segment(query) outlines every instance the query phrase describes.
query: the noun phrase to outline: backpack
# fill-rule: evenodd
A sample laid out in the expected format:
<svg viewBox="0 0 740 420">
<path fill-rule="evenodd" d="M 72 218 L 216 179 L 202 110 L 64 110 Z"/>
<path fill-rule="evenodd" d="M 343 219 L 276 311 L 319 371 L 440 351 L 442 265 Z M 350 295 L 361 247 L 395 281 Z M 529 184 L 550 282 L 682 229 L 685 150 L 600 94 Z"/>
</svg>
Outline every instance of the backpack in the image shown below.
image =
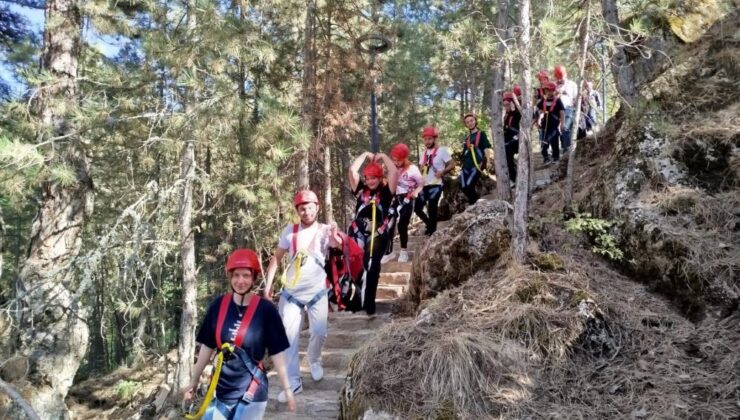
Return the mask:
<svg viewBox="0 0 740 420">
<path fill-rule="evenodd" d="M 329 287 L 329 301 L 336 304 L 340 310 L 358 311 L 361 306 L 361 296 L 362 280 L 364 272 L 363 257 L 364 259 L 364 250 L 356 241 L 344 233 L 338 233 L 342 239 L 342 250 L 331 249 L 330 253 L 325 269 L 327 276 L 327 284 Z"/>
</svg>

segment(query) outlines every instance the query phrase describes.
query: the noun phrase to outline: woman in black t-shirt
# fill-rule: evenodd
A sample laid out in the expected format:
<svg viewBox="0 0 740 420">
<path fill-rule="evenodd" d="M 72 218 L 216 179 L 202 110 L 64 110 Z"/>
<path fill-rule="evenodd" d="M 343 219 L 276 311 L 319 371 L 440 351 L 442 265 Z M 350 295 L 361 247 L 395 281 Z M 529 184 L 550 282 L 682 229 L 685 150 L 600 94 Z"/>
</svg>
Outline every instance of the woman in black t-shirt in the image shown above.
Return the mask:
<svg viewBox="0 0 740 420">
<path fill-rule="evenodd" d="M 363 285 L 362 306 L 368 315 L 372 315 L 376 312 L 375 300 L 382 259 L 390 239 L 388 225 L 392 221 L 391 203 L 396 190 L 398 178 L 398 171 L 391 159 L 383 153 L 373 154 L 364 151 L 351 165 L 348 174 L 350 185 L 357 199 L 354 219 L 349 229 L 349 235 L 364 248 L 365 252 L 364 262 L 366 273 L 365 281 Z M 360 180 L 360 168 L 367 158 L 371 160 L 363 170 L 364 181 Z M 383 178 L 383 168 L 377 161 L 381 159 L 387 169 L 387 183 Z M 373 226 L 373 208 L 375 214 Z"/>
<path fill-rule="evenodd" d="M 262 299 L 251 291 L 261 268 L 257 253 L 247 249 L 237 249 L 227 259 L 226 270 L 232 292 L 221 296 L 211 303 L 201 324 L 196 339 L 201 345 L 197 361 L 193 369 L 191 383 L 184 391 L 184 400 L 192 400 L 201 375 L 206 365 L 220 348 L 223 353 L 223 362 L 213 398 L 200 419 L 206 420 L 235 419 L 262 419 L 267 405 L 268 385 L 266 372 L 262 364 L 263 357 L 268 353 L 288 398 L 288 409 L 295 412 L 295 399 L 288 381 L 284 351 L 290 346 L 279 313 L 272 302 Z"/>
</svg>

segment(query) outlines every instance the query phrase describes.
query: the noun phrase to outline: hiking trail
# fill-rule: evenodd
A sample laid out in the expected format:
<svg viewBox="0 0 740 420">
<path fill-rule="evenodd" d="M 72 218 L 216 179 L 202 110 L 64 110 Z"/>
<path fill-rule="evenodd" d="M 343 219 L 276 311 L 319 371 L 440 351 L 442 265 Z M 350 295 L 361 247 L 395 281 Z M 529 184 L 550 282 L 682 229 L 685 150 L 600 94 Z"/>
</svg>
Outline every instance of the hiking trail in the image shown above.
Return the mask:
<svg viewBox="0 0 740 420">
<path fill-rule="evenodd" d="M 300 353 L 303 391 L 296 395 L 297 407 L 295 416 L 290 415 L 286 405 L 278 402 L 277 397 L 281 390 L 275 371 L 269 372 L 270 383 L 269 398 L 264 420 L 291 418 L 302 419 L 337 419 L 339 415 L 340 391 L 344 385 L 348 366 L 354 353 L 374 337 L 380 327 L 391 322 L 391 310 L 393 303 L 402 298 L 408 287 L 411 274 L 412 262 L 391 261 L 383 264 L 379 280 L 376 299 L 377 311 L 375 318 L 370 318 L 363 312 L 329 312 L 328 335 L 322 351 L 322 363 L 324 370 L 324 378 L 318 382 L 312 381 L 306 354 L 309 335 L 308 329 L 301 331 Z M 408 243 L 409 256 L 412 261 L 417 250 L 427 238 L 411 234 Z M 397 237 L 394 244 L 394 249 L 401 249 Z"/>
</svg>

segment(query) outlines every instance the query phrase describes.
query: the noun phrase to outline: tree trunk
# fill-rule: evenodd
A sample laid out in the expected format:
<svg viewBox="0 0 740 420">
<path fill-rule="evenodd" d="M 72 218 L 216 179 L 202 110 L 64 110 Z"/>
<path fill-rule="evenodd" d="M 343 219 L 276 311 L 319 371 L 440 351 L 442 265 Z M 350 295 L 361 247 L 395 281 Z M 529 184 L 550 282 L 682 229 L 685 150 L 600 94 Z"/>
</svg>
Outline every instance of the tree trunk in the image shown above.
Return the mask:
<svg viewBox="0 0 740 420">
<path fill-rule="evenodd" d="M 332 182 L 331 147 L 327 145 L 324 146 L 323 165 L 323 174 L 324 178 L 323 191 L 323 205 L 325 217 L 325 222 L 328 223 L 334 222 L 332 196 Z"/>
<path fill-rule="evenodd" d="M 530 136 L 532 121 L 532 101 L 531 68 L 529 59 L 530 41 L 530 0 L 521 0 L 519 4 L 520 8 L 520 18 L 521 34 L 518 48 L 522 65 L 523 78 L 522 95 L 522 117 L 520 125 L 516 193 L 514 204 L 512 251 L 514 259 L 517 263 L 522 264 L 526 261 L 526 254 L 528 238 L 527 224 L 530 186 Z"/>
<path fill-rule="evenodd" d="M 77 2 L 73 0 L 47 0 L 45 7 L 44 45 L 41 60 L 42 67 L 50 73 L 52 80 L 38 91 L 35 107 L 41 121 L 40 140 L 45 140 L 45 133 L 55 136 L 69 135 L 66 143 L 54 144 L 53 153 L 47 159 L 47 166 L 66 165 L 74 174 L 74 182 L 67 186 L 53 179 L 47 179 L 41 186 L 38 211 L 31 228 L 31 238 L 27 258 L 19 276 L 17 292 L 22 311 L 20 318 L 20 353 L 28 359 L 28 374 L 19 392 L 27 399 L 34 409 L 48 419 L 64 419 L 70 418 L 64 401 L 88 345 L 89 331 L 86 323 L 87 313 L 74 294 L 77 283 L 71 269 L 73 261 L 80 251 L 84 224 L 92 212 L 94 200 L 88 157 L 71 121 L 65 118 L 76 105 L 78 62 L 81 45 L 82 16 Z"/>
<path fill-rule="evenodd" d="M 571 131 L 571 142 L 572 146 L 569 152 L 566 177 L 566 185 L 564 193 L 564 213 L 567 215 L 573 215 L 572 200 L 573 202 L 573 179 L 575 170 L 576 160 L 577 137 L 579 122 L 581 117 L 582 91 L 582 87 L 584 82 L 585 66 L 588 56 L 588 46 L 590 30 L 591 11 L 590 8 L 590 0 L 586 1 L 586 19 L 583 24 L 581 36 L 581 58 L 579 70 L 579 75 L 578 92 L 572 130 Z"/>
<path fill-rule="evenodd" d="M 602 10 L 602 14 L 607 26 L 607 32 L 611 34 L 615 44 L 612 59 L 612 71 L 617 90 L 621 97 L 621 102 L 631 108 L 636 104 L 639 99 L 639 93 L 637 92 L 634 69 L 628 60 L 620 32 L 620 26 L 618 8 L 616 0 L 601 0 Z"/>
<path fill-rule="evenodd" d="M 197 290 L 195 260 L 194 237 L 191 224 L 193 200 L 193 186 L 195 175 L 195 143 L 191 133 L 189 131 L 181 152 L 180 169 L 181 195 L 179 215 L 180 251 L 182 274 L 182 309 L 178 347 L 178 363 L 173 394 L 186 387 L 190 382 L 194 356 L 194 344 L 197 314 L 196 310 Z M 195 7 L 194 0 L 189 0 L 187 23 L 190 34 L 196 27 Z M 186 93 L 184 110 L 187 115 L 189 109 L 188 98 Z"/>
<path fill-rule="evenodd" d="M 311 133 L 312 141 L 314 136 L 314 112 L 315 90 L 315 76 L 316 70 L 314 49 L 315 27 L 316 0 L 307 0 L 307 7 L 305 20 L 303 53 L 304 57 L 304 68 L 302 84 L 302 119 L 304 128 L 307 132 Z M 309 162 L 310 146 L 307 151 L 301 154 L 298 167 L 297 190 L 309 189 L 310 185 L 309 168 Z"/>
<path fill-rule="evenodd" d="M 505 147 L 505 143 L 503 134 L 502 99 L 502 94 L 504 87 L 504 56 L 506 47 L 503 42 L 498 42 L 498 62 L 494 70 L 493 79 L 493 91 L 491 97 L 491 136 L 493 144 L 497 191 L 499 199 L 509 202 L 511 201 L 511 196 L 510 183 L 506 158 Z M 509 2 L 509 0 L 499 0 L 498 5 L 497 22 L 495 31 L 500 31 L 501 37 L 505 39 Z"/>
</svg>

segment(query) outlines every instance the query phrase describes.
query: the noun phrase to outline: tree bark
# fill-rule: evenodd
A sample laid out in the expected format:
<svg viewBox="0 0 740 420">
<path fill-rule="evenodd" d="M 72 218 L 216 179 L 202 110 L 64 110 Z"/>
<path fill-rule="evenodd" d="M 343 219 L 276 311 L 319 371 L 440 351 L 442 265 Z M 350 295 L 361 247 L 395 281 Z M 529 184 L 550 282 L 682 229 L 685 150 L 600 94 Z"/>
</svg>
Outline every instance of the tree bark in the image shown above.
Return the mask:
<svg viewBox="0 0 740 420">
<path fill-rule="evenodd" d="M 502 95 L 504 87 L 504 56 L 506 48 L 502 40 L 498 42 L 498 62 L 494 70 L 493 79 L 493 91 L 491 97 L 491 137 L 493 142 L 495 171 L 496 175 L 496 183 L 499 199 L 509 202 L 511 201 L 511 196 L 510 183 L 506 158 L 505 147 L 505 142 L 503 134 L 502 99 Z M 509 0 L 499 0 L 498 5 L 497 22 L 495 31 L 500 31 L 501 38 L 505 40 Z"/>
<path fill-rule="evenodd" d="M 312 140 L 315 134 L 314 129 L 315 82 L 315 75 L 316 71 L 314 47 L 315 29 L 316 0 L 307 0 L 307 7 L 305 20 L 303 53 L 304 57 L 304 69 L 302 83 L 302 117 L 304 129 L 311 134 Z M 309 164 L 310 146 L 307 151 L 301 153 L 298 167 L 297 190 L 310 189 Z"/>
<path fill-rule="evenodd" d="M 573 181 L 576 162 L 577 135 L 579 122 L 581 117 L 582 91 L 582 87 L 584 82 L 585 66 L 588 56 L 588 51 L 587 51 L 589 39 L 591 14 L 590 5 L 590 0 L 586 0 L 586 19 L 583 24 L 581 36 L 581 59 L 579 69 L 579 73 L 578 94 L 576 99 L 574 120 L 573 121 L 573 128 L 571 131 L 571 142 L 572 146 L 569 152 L 566 176 L 566 185 L 564 193 L 564 213 L 568 215 L 573 213 L 572 203 L 573 199 Z"/>
<path fill-rule="evenodd" d="M 180 170 L 181 194 L 179 216 L 180 248 L 182 275 L 182 312 L 180 322 L 180 331 L 178 345 L 178 363 L 173 394 L 184 388 L 190 383 L 194 355 L 194 345 L 197 311 L 196 303 L 197 297 L 197 290 L 194 241 L 194 234 L 192 230 L 193 185 L 195 176 L 195 143 L 190 131 L 181 149 Z M 190 33 L 196 29 L 195 0 L 189 0 L 188 5 L 187 25 Z M 186 93 L 184 110 L 187 115 L 189 109 L 188 98 Z"/>
<path fill-rule="evenodd" d="M 46 419 L 67 419 L 69 415 L 64 400 L 87 349 L 89 331 L 85 320 L 87 312 L 73 295 L 78 284 L 72 273 L 72 262 L 79 253 L 84 225 L 93 210 L 94 197 L 88 159 L 83 141 L 76 135 L 72 121 L 66 117 L 77 104 L 77 89 L 78 59 L 80 54 L 82 18 L 78 2 L 71 0 L 47 0 L 45 8 L 44 44 L 41 59 L 42 68 L 50 72 L 51 80 L 38 91 L 37 101 L 34 105 L 42 127 L 37 138 L 42 141 L 48 136 L 69 136 L 66 143 L 55 143 L 46 161 L 48 167 L 64 165 L 74 173 L 73 183 L 64 184 L 54 179 L 47 179 L 41 186 L 38 211 L 32 225 L 27 258 L 18 278 L 17 293 L 21 309 L 19 330 L 20 354 L 28 359 L 28 374 L 19 390 L 37 412 L 43 413 Z"/>
<path fill-rule="evenodd" d="M 607 32 L 612 35 L 615 44 L 611 62 L 612 66 L 612 71 L 617 90 L 621 97 L 621 102 L 631 108 L 636 104 L 640 97 L 636 87 L 635 72 L 627 57 L 620 32 L 620 25 L 617 0 L 601 0 L 603 18 L 606 22 Z"/>
<path fill-rule="evenodd" d="M 522 99 L 521 104 L 522 108 L 522 116 L 520 127 L 516 192 L 514 204 L 512 252 L 513 258 L 517 263 L 522 264 L 526 261 L 528 237 L 527 223 L 530 187 L 530 135 L 532 123 L 532 101 L 531 68 L 529 59 L 530 41 L 530 0 L 520 0 L 520 22 L 521 30 L 519 46 L 519 51 L 523 75 Z"/>
</svg>

